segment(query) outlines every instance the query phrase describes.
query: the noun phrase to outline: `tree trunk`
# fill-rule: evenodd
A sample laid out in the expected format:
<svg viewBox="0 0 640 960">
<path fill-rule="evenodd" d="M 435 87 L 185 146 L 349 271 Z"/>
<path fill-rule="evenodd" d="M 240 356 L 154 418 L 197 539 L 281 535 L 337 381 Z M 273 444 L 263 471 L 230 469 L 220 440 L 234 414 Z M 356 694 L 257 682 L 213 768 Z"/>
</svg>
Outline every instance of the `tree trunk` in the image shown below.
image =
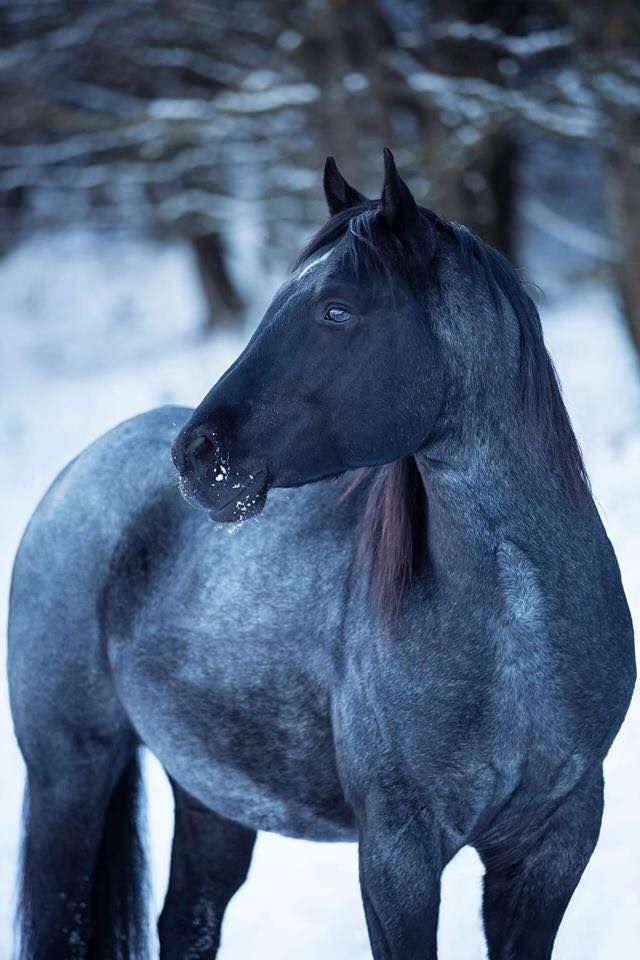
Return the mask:
<svg viewBox="0 0 640 960">
<path fill-rule="evenodd" d="M 618 245 L 618 257 L 615 270 L 618 295 L 622 312 L 636 350 L 640 357 L 640 117 L 637 107 L 637 80 L 624 64 L 631 58 L 636 58 L 637 40 L 640 29 L 640 8 L 636 0 L 611 0 L 606 4 L 593 0 L 571 0 L 566 5 L 576 36 L 576 46 L 588 85 L 599 75 L 613 76 L 616 80 L 612 91 L 593 82 L 592 91 L 603 117 L 606 195 L 610 229 Z"/>
<path fill-rule="evenodd" d="M 616 132 L 615 147 L 608 153 L 606 170 L 608 203 L 612 231 L 618 242 L 618 256 L 616 270 L 618 293 L 624 317 L 636 349 L 640 354 L 640 163 L 634 159 L 633 140 L 626 125 L 622 131 L 619 127 Z"/>
<path fill-rule="evenodd" d="M 219 234 L 214 232 L 193 238 L 192 242 L 207 307 L 205 322 L 205 329 L 209 332 L 227 325 L 239 325 L 242 320 L 245 304 L 235 287 L 227 269 L 225 247 Z"/>
<path fill-rule="evenodd" d="M 511 132 L 498 130 L 490 135 L 486 141 L 481 159 L 462 175 L 462 201 L 463 209 L 462 220 L 470 229 L 499 250 L 510 259 L 515 259 L 515 214 L 517 195 L 517 174 L 518 146 L 516 138 Z M 475 181 L 480 185 L 478 189 L 472 189 Z"/>
</svg>

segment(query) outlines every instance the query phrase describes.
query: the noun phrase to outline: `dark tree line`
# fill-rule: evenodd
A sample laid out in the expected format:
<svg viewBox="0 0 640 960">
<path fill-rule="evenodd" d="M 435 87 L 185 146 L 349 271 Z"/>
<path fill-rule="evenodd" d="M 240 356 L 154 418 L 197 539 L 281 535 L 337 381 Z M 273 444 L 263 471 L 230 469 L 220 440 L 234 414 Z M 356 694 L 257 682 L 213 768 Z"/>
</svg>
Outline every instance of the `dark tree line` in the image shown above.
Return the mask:
<svg viewBox="0 0 640 960">
<path fill-rule="evenodd" d="M 272 254 L 289 260 L 303 231 L 319 221 L 318 169 L 326 153 L 337 154 L 350 176 L 371 192 L 378 189 L 381 145 L 391 143 L 420 200 L 467 225 L 513 257 L 519 158 L 528 135 L 556 137 L 600 149 L 607 208 L 617 251 L 614 270 L 629 326 L 640 349 L 640 109 L 640 9 L 634 0 L 442 0 L 244 0 L 232 4 L 218 0 L 112 0 L 107 4 L 69 0 L 0 1 L 0 145 L 0 243 L 5 250 L 29 230 L 89 218 L 95 225 L 125 225 L 156 236 L 183 236 L 192 243 L 209 302 L 212 324 L 241 314 L 243 305 L 228 269 L 226 248 L 232 222 L 243 203 L 260 219 Z"/>
</svg>

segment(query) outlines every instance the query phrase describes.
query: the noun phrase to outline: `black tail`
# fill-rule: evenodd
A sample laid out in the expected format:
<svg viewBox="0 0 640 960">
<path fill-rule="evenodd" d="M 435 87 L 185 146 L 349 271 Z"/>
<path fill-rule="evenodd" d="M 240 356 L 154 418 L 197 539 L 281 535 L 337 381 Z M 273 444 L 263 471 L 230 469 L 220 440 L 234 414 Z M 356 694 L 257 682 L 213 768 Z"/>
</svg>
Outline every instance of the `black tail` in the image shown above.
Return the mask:
<svg viewBox="0 0 640 960">
<path fill-rule="evenodd" d="M 147 906 L 149 902 L 149 887 L 145 844 L 144 815 L 144 788 L 138 750 L 136 751 L 116 787 L 109 803 L 95 875 L 92 899 L 92 921 L 93 931 L 91 960 L 144 960 L 149 954 Z"/>
<path fill-rule="evenodd" d="M 144 793 L 138 751 L 135 751 L 116 785 L 108 804 L 94 869 L 87 888 L 86 878 L 76 877 L 77 881 L 85 880 L 86 902 L 80 896 L 77 903 L 71 904 L 67 895 L 52 888 L 51 879 L 44 877 L 37 843 L 38 825 L 33 822 L 33 804 L 28 789 L 25 793 L 23 844 L 22 849 L 16 939 L 18 960 L 39 960 L 69 956 L 92 960 L 145 960 L 149 955 L 149 922 L 147 912 L 149 889 L 144 836 Z M 65 921 L 59 922 L 61 897 L 72 911 Z M 64 825 L 71 835 L 69 847 L 74 847 L 72 832 L 80 827 L 72 822 Z M 69 916 L 78 925 L 69 932 Z M 52 937 L 43 941 L 41 933 L 45 932 Z"/>
</svg>

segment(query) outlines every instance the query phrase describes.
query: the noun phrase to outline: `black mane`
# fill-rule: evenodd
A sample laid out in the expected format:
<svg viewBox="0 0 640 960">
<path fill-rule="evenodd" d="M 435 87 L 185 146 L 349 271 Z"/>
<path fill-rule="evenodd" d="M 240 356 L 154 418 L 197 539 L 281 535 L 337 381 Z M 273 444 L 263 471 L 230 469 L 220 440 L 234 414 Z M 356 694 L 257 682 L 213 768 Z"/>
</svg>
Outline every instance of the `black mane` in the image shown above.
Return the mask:
<svg viewBox="0 0 640 960">
<path fill-rule="evenodd" d="M 574 433 L 563 401 L 556 371 L 545 345 L 539 314 L 512 265 L 504 255 L 459 224 L 449 223 L 448 227 L 458 243 L 463 255 L 472 268 L 474 259 L 483 268 L 498 311 L 502 310 L 501 291 L 514 312 L 520 329 L 520 380 L 526 420 L 529 428 L 537 431 L 545 438 L 554 458 L 556 469 L 578 497 L 590 487 L 580 448 Z"/>
</svg>

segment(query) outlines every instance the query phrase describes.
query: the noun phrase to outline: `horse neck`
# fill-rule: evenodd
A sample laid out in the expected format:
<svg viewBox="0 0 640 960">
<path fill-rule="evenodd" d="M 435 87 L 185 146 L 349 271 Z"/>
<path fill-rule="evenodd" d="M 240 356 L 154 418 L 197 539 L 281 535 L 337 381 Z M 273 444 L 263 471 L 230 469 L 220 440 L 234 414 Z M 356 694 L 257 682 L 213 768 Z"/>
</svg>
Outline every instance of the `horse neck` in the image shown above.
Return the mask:
<svg viewBox="0 0 640 960">
<path fill-rule="evenodd" d="M 489 415 L 482 424 L 469 419 L 466 428 L 453 440 L 443 441 L 420 452 L 416 458 L 426 491 L 428 506 L 428 541 L 431 563 L 447 565 L 462 559 L 471 564 L 475 561 L 484 566 L 488 554 L 493 553 L 500 542 L 510 541 L 522 544 L 545 544 L 545 539 L 556 542 L 560 531 L 569 543 L 586 515 L 584 506 L 591 503 L 589 496 L 577 497 L 569 482 L 558 472 L 556 453 L 540 439 L 529 435 L 515 419 L 506 417 L 503 410 L 494 423 Z"/>
</svg>

